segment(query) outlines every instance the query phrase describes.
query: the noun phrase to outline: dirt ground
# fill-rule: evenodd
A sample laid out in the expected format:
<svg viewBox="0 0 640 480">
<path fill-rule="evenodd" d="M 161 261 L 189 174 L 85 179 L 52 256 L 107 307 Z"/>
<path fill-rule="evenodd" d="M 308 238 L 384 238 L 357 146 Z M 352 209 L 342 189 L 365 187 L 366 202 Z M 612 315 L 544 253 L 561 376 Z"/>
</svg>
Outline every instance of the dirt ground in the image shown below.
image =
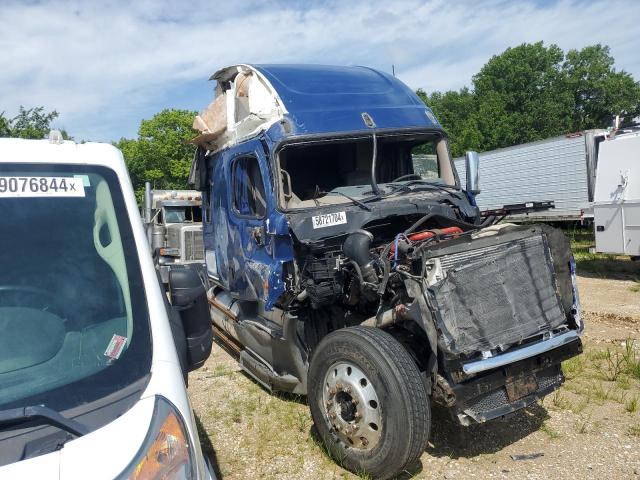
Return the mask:
<svg viewBox="0 0 640 480">
<path fill-rule="evenodd" d="M 578 282 L 587 328 L 584 336 L 585 354 L 562 364 L 567 380 L 560 390 L 506 421 L 496 421 L 461 429 L 452 422 L 445 411 L 434 409 L 431 440 L 418 465 L 401 478 L 438 479 L 473 478 L 517 478 L 540 479 L 555 478 L 640 479 L 640 293 L 637 281 L 580 277 Z M 338 466 L 328 457 L 315 436 L 305 398 L 271 395 L 241 372 L 234 359 L 216 344 L 213 354 L 204 367 L 190 375 L 189 391 L 199 425 L 203 447 L 217 462 L 219 476 L 226 479 L 257 478 L 306 479 L 359 478 Z M 539 454 L 538 458 L 518 460 L 511 457 L 526 454 Z"/>
</svg>

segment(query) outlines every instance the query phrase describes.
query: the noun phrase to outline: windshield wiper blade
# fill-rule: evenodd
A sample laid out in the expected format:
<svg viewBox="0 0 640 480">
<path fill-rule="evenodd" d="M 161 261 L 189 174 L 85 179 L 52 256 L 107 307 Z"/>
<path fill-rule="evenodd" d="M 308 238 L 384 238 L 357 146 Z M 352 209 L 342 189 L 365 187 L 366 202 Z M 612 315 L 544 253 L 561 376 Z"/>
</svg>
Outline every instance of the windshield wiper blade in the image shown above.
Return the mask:
<svg viewBox="0 0 640 480">
<path fill-rule="evenodd" d="M 358 200 L 342 192 L 336 191 L 331 191 L 329 192 L 323 192 L 325 196 L 326 195 L 340 195 L 348 199 L 353 203 L 358 206 L 367 211 L 371 211 L 373 209 L 361 201 Z"/>
<path fill-rule="evenodd" d="M 427 180 L 413 180 L 403 184 L 393 185 L 388 185 L 394 190 L 389 194 L 400 193 L 398 192 L 407 193 L 417 191 L 411 188 L 411 186 L 414 185 L 428 189 L 433 190 L 438 190 L 445 191 L 451 193 L 452 190 L 457 193 L 458 191 L 455 187 L 444 185 L 437 184 L 430 182 Z"/>
<path fill-rule="evenodd" d="M 0 425 L 9 424 L 38 419 L 42 419 L 46 423 L 57 427 L 79 437 L 89 433 L 88 427 L 72 419 L 67 418 L 51 408 L 40 405 L 35 405 L 4 410 L 0 411 Z"/>
</svg>

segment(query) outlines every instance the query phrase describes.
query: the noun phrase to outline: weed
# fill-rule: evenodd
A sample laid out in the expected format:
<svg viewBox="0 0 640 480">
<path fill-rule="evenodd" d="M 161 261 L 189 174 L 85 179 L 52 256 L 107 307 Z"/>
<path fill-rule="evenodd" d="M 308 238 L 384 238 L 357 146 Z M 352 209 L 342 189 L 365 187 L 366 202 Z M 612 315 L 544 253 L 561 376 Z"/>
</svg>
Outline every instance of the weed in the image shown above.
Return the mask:
<svg viewBox="0 0 640 480">
<path fill-rule="evenodd" d="M 548 422 L 544 422 L 540 428 L 541 431 L 545 433 L 550 437 L 548 438 L 555 439 L 557 438 L 561 435 L 549 425 Z"/>
<path fill-rule="evenodd" d="M 635 397 L 626 402 L 625 407 L 626 411 L 630 413 L 635 413 L 638 409 L 638 399 L 639 398 Z"/>
<path fill-rule="evenodd" d="M 635 345 L 635 341 L 629 338 L 625 342 L 623 354 L 622 355 L 624 359 L 625 365 L 625 372 L 631 376 L 640 379 L 640 359 L 636 350 Z"/>
<path fill-rule="evenodd" d="M 566 409 L 564 410 L 570 409 L 571 405 L 571 402 L 564 396 L 562 394 L 560 390 L 558 390 L 553 394 L 552 398 L 552 402 L 555 407 L 559 409 Z"/>
<path fill-rule="evenodd" d="M 621 375 L 616 379 L 616 383 L 618 387 L 624 390 L 628 390 L 631 388 L 631 384 L 628 376 L 626 375 Z"/>
<path fill-rule="evenodd" d="M 605 380 L 611 381 L 615 381 L 622 372 L 624 371 L 626 362 L 625 359 L 625 355 L 617 351 L 612 352 L 609 348 L 606 349 L 607 354 L 605 357 L 604 368 L 600 368 L 600 372 Z"/>
<path fill-rule="evenodd" d="M 306 411 L 300 410 L 298 410 L 295 414 L 295 424 L 298 431 L 302 433 L 306 431 L 308 426 L 309 421 L 309 417 Z"/>
<path fill-rule="evenodd" d="M 562 371 L 567 379 L 570 380 L 578 376 L 583 373 L 585 366 L 585 362 L 583 356 L 576 356 L 562 363 Z"/>
<path fill-rule="evenodd" d="M 584 434 L 589 433 L 589 419 L 580 419 L 579 421 L 575 422 L 575 428 L 578 434 Z"/>
<path fill-rule="evenodd" d="M 605 349 L 607 350 L 603 350 L 591 349 L 587 351 L 586 355 L 589 360 L 593 362 L 597 362 L 602 360 L 606 360 L 611 354 L 611 352 L 609 348 Z"/>
<path fill-rule="evenodd" d="M 636 425 L 634 425 L 630 426 L 628 432 L 631 436 L 635 436 L 640 437 L 640 424 Z"/>
<path fill-rule="evenodd" d="M 584 411 L 588 404 L 589 404 L 589 398 L 585 398 L 576 403 L 571 404 L 569 408 L 573 413 L 578 414 Z"/>
<path fill-rule="evenodd" d="M 630 287 L 629 288 L 630 291 L 636 293 L 636 292 L 640 292 L 640 278 L 634 278 L 633 280 L 634 284 Z"/>
<path fill-rule="evenodd" d="M 600 382 L 593 382 L 590 391 L 591 396 L 599 405 L 603 405 L 605 401 L 609 400 L 611 396 L 612 390 L 610 389 L 605 389 Z"/>
</svg>

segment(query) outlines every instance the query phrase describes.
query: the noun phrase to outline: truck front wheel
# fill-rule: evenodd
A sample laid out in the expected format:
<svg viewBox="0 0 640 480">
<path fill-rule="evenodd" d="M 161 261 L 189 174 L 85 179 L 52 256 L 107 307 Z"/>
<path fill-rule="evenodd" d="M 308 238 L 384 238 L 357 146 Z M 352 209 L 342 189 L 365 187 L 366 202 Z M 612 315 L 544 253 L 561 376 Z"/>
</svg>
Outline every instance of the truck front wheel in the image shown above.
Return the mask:
<svg viewBox="0 0 640 480">
<path fill-rule="evenodd" d="M 416 462 L 426 447 L 430 428 L 430 405 L 423 381 L 417 367 L 404 347 L 389 334 L 376 328 L 358 326 L 336 330 L 322 339 L 313 356 L 309 372 L 309 403 L 312 416 L 318 432 L 332 456 L 344 467 L 358 474 L 365 472 L 375 478 L 385 479 L 398 474 Z"/>
</svg>

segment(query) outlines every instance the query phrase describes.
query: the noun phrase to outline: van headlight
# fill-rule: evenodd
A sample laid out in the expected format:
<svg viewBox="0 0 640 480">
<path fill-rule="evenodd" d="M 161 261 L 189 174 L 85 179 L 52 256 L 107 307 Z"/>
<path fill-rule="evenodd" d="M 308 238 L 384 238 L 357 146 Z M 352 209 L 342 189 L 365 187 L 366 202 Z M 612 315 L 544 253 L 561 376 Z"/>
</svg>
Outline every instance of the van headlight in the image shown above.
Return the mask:
<svg viewBox="0 0 640 480">
<path fill-rule="evenodd" d="M 193 447 L 190 443 L 186 428 L 179 412 L 168 400 L 161 396 L 157 396 L 150 428 L 146 438 L 134 459 L 124 472 L 120 475 L 119 479 L 142 480 L 161 479 L 165 480 L 196 479 L 196 465 L 193 457 L 194 453 Z"/>
</svg>

